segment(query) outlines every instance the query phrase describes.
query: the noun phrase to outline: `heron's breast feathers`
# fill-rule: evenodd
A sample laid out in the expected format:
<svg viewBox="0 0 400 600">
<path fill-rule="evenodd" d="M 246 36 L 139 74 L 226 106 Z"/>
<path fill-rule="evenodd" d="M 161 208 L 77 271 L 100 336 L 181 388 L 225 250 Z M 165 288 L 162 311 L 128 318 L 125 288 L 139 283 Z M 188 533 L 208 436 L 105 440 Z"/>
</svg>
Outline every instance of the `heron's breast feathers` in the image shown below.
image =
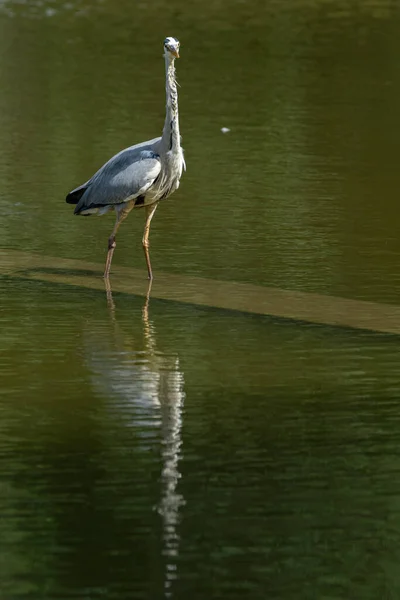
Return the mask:
<svg viewBox="0 0 400 600">
<path fill-rule="evenodd" d="M 158 199 L 164 199 L 178 189 L 182 172 L 185 167 L 185 161 L 184 161 L 182 148 L 180 147 L 178 152 L 174 151 L 170 151 L 166 153 L 165 157 L 163 157 L 163 161 L 161 173 L 155 183 L 157 190 Z"/>
</svg>

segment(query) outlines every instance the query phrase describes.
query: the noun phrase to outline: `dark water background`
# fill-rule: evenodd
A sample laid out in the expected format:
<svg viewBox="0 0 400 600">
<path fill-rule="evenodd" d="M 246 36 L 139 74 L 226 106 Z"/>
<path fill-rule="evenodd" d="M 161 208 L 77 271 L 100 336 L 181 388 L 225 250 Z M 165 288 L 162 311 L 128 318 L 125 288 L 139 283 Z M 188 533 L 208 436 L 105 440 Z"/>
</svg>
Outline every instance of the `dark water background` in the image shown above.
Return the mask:
<svg viewBox="0 0 400 600">
<path fill-rule="evenodd" d="M 0 277 L 0 593 L 5 600 L 166 598 L 329 599 L 399 598 L 400 472 L 399 337 L 316 326 L 151 299 L 147 312 L 142 298 L 116 294 L 114 312 L 99 291 Z M 104 0 L 0 2 L 0 247 L 103 263 L 112 218 L 75 219 L 63 196 L 121 148 L 160 134 L 164 115 L 163 39 L 170 34 L 182 40 L 179 64 L 181 126 L 188 168 L 177 193 L 155 213 L 151 234 L 153 271 L 191 275 L 400 304 L 400 212 L 397 207 L 400 183 L 400 7 L 391 1 L 229 1 L 200 2 Z M 121 226 L 114 264 L 144 268 L 141 246 L 143 215 L 138 210 Z"/>
</svg>

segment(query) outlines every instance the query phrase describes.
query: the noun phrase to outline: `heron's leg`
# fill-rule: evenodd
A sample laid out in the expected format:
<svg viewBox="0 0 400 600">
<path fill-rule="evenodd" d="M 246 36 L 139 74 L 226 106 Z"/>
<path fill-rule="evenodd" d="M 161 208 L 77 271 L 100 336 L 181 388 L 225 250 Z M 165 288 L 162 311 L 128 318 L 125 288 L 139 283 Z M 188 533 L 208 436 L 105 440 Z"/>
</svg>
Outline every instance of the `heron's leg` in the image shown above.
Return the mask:
<svg viewBox="0 0 400 600">
<path fill-rule="evenodd" d="M 115 238 L 120 225 L 127 216 L 133 207 L 133 202 L 129 202 L 121 207 L 115 205 L 115 209 L 117 216 L 115 225 L 111 234 L 108 241 L 108 250 L 105 269 L 104 276 L 105 280 L 109 278 L 110 269 L 113 255 L 116 245 Z"/>
<path fill-rule="evenodd" d="M 145 207 L 146 219 L 144 230 L 144 234 L 143 236 L 142 243 L 148 270 L 148 277 L 151 281 L 153 278 L 152 271 L 149 252 L 149 239 L 150 224 L 153 216 L 157 207 L 157 203 L 155 203 Z"/>
<path fill-rule="evenodd" d="M 111 313 L 112 317 L 113 321 L 115 317 L 115 304 L 112 295 L 112 291 L 110 282 L 109 278 L 104 278 L 106 294 L 107 301 L 107 305 Z"/>
</svg>

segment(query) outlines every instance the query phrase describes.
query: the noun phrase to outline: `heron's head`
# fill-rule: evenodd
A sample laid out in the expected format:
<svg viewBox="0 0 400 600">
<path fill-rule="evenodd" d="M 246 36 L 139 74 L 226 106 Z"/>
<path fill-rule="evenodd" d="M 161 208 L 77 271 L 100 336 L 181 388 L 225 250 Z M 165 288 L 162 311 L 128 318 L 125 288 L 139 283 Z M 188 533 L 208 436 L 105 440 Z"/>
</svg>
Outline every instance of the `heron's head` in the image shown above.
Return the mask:
<svg viewBox="0 0 400 600">
<path fill-rule="evenodd" d="M 164 46 L 166 54 L 171 56 L 171 58 L 179 58 L 179 52 L 180 42 L 175 38 L 171 37 L 167 37 L 164 42 Z"/>
</svg>

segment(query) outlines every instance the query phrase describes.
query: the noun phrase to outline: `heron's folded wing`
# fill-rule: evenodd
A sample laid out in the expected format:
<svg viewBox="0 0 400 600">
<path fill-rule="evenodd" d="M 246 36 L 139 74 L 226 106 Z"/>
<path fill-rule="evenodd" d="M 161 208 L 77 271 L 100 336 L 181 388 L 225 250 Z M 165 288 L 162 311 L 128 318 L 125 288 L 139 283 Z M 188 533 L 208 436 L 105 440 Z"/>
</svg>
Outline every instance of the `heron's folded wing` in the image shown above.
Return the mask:
<svg viewBox="0 0 400 600">
<path fill-rule="evenodd" d="M 114 157 L 107 163 L 88 181 L 86 190 L 80 199 L 75 209 L 76 213 L 92 208 L 123 203 L 144 194 L 154 182 L 161 170 L 161 162 L 159 156 L 153 152 L 146 150 L 133 153 L 125 151 Z"/>
</svg>

